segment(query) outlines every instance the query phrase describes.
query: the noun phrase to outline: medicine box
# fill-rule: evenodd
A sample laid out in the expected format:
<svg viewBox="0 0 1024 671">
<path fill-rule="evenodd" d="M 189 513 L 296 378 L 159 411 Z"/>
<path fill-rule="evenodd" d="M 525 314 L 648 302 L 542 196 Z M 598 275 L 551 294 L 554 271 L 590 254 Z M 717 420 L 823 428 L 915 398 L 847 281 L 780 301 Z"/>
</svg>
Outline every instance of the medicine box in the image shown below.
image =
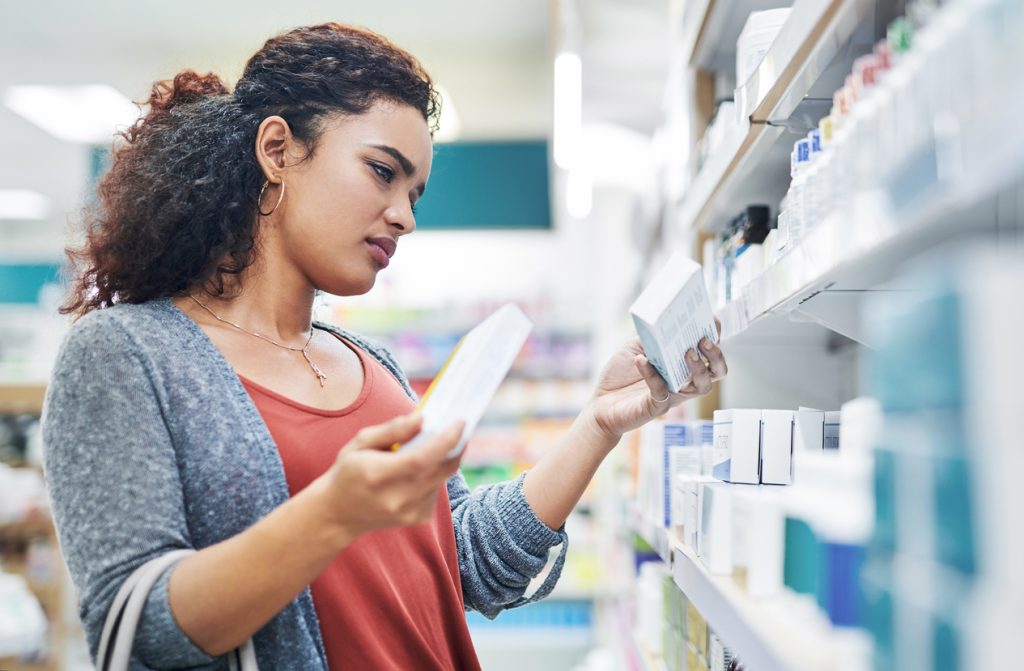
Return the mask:
<svg viewBox="0 0 1024 671">
<path fill-rule="evenodd" d="M 787 485 L 792 483 L 792 460 L 794 413 L 789 410 L 766 410 L 761 411 L 760 483 L 764 484 Z"/>
<path fill-rule="evenodd" d="M 824 421 L 825 413 L 821 411 L 801 408 L 794 413 L 793 452 L 797 454 L 804 452 L 820 452 L 824 447 Z"/>
<path fill-rule="evenodd" d="M 712 342 L 718 342 L 718 333 L 701 266 L 681 252 L 676 252 L 655 276 L 630 308 L 631 316 L 647 357 L 674 393 L 680 390 L 693 378 L 685 354 L 692 349 L 697 350 L 700 339 L 705 338 Z"/>
<path fill-rule="evenodd" d="M 751 409 L 728 409 L 714 411 L 714 446 L 712 475 L 719 480 L 735 483 L 756 484 L 760 483 L 760 440 L 761 410 Z"/>
<path fill-rule="evenodd" d="M 732 548 L 732 484 L 713 482 L 703 485 L 702 511 L 698 542 L 698 555 L 710 572 L 719 575 L 729 575 L 733 571 Z"/>
<path fill-rule="evenodd" d="M 840 411 L 828 411 L 824 413 L 823 444 L 825 450 L 838 450 L 840 447 Z"/>
</svg>

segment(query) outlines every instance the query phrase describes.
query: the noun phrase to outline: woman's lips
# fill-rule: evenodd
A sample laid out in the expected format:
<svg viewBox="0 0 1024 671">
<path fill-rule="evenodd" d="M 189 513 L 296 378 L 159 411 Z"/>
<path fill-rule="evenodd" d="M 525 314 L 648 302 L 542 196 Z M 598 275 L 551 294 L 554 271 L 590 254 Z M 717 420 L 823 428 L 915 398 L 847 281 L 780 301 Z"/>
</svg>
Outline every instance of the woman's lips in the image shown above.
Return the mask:
<svg viewBox="0 0 1024 671">
<path fill-rule="evenodd" d="M 373 238 L 366 241 L 371 255 L 381 268 L 386 268 L 389 264 L 390 258 L 395 252 L 397 246 L 393 239 L 387 238 Z"/>
</svg>

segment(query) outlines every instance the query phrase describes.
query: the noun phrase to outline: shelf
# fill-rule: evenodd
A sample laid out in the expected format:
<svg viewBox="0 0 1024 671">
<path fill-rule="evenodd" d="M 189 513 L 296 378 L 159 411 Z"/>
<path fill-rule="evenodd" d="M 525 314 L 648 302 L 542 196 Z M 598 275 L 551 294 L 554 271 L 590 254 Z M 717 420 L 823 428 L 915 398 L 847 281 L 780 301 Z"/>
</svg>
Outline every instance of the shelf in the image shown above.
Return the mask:
<svg viewBox="0 0 1024 671">
<path fill-rule="evenodd" d="M 813 609 L 806 609 L 807 617 L 795 617 L 803 610 L 784 596 L 773 599 L 752 599 L 728 577 L 711 575 L 690 550 L 675 541 L 673 547 L 672 573 L 674 581 L 707 621 L 709 626 L 748 668 L 760 671 L 814 671 L 830 669 L 870 669 L 870 646 L 855 632 L 840 632 L 830 627 L 823 617 L 814 617 Z"/>
<path fill-rule="evenodd" d="M 1011 104 L 987 118 L 920 148 L 902 167 L 891 174 L 884 192 L 860 195 L 850 212 L 835 213 L 810 230 L 803 242 L 787 252 L 742 291 L 742 297 L 718 311 L 723 324 L 722 340 L 732 344 L 800 344 L 820 337 L 823 328 L 869 346 L 873 344 L 862 323 L 864 301 L 880 291 L 914 291 L 919 287 L 892 280 L 914 255 L 962 240 L 1000 233 L 1000 203 L 1012 197 L 1024 173 L 1024 136 L 1002 136 L 999 124 L 1009 123 L 1019 106 Z"/>
<path fill-rule="evenodd" d="M 736 43 L 750 12 L 790 6 L 789 0 L 689 0 L 684 11 L 681 40 L 683 56 L 690 66 L 715 71 L 735 68 Z"/>
<path fill-rule="evenodd" d="M 0 523 L 0 539 L 15 539 L 26 540 L 36 538 L 53 536 L 55 532 L 52 519 L 48 515 L 36 514 L 17 522 Z"/>
<path fill-rule="evenodd" d="M 8 383 L 0 385 L 0 413 L 19 413 L 23 412 L 37 414 L 41 412 L 46 389 L 45 383 Z"/>
<path fill-rule="evenodd" d="M 879 9 L 874 0 L 796 0 L 790 17 L 764 59 L 751 78 L 737 89 L 737 106 L 748 116 L 702 168 L 678 205 L 677 219 L 680 230 L 715 230 L 731 219 L 743 205 L 762 202 L 777 205 L 789 181 L 788 160 L 789 144 L 784 137 L 784 124 L 801 115 L 801 105 L 815 106 L 814 94 L 831 96 L 833 89 L 840 84 L 854 54 L 846 50 L 851 38 L 859 31 L 872 26 L 876 12 L 886 13 L 887 9 Z M 820 111 L 806 115 L 813 118 L 821 115 Z"/>
<path fill-rule="evenodd" d="M 636 657 L 636 661 L 640 671 L 668 671 L 666 666 L 663 660 L 652 653 L 640 640 L 638 635 L 634 631 L 633 640 L 633 644 Z"/>
<path fill-rule="evenodd" d="M 667 564 L 671 564 L 671 544 L 669 538 L 668 530 L 654 522 L 636 508 L 632 506 L 629 513 L 631 529 L 653 548 L 661 560 Z"/>
</svg>

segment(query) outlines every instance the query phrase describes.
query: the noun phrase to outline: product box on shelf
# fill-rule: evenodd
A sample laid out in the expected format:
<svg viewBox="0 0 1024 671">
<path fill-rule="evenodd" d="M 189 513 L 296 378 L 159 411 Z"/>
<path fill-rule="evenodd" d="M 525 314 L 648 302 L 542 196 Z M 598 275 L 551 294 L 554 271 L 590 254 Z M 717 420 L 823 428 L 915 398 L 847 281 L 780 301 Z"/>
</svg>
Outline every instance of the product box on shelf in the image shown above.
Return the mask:
<svg viewBox="0 0 1024 671">
<path fill-rule="evenodd" d="M 792 463 L 794 412 L 787 410 L 772 410 L 766 409 L 761 412 L 760 480 L 761 484 L 787 485 L 792 482 Z"/>
<path fill-rule="evenodd" d="M 698 543 L 698 555 L 711 573 L 721 575 L 730 575 L 733 570 L 732 504 L 734 485 L 720 482 L 713 482 L 703 485 L 702 510 Z"/>
<path fill-rule="evenodd" d="M 674 495 L 680 506 L 679 515 L 679 524 L 674 526 L 674 530 L 683 544 L 693 549 L 695 553 L 699 553 L 699 543 L 703 506 L 704 487 L 709 483 L 717 482 L 712 476 L 681 474 L 674 479 Z"/>
<path fill-rule="evenodd" d="M 783 490 L 772 487 L 760 486 L 756 487 L 734 487 L 732 494 L 732 556 L 735 579 L 746 592 L 755 597 L 769 597 L 778 593 L 783 583 L 784 535 Z"/>
<path fill-rule="evenodd" d="M 794 413 L 793 448 L 794 454 L 799 454 L 805 452 L 820 452 L 824 447 L 824 422 L 825 412 L 805 408 L 801 408 Z"/>
<path fill-rule="evenodd" d="M 760 443 L 761 411 L 756 409 L 727 409 L 714 411 L 714 463 L 712 473 L 714 477 L 725 482 L 755 484 L 760 483 Z"/>
</svg>

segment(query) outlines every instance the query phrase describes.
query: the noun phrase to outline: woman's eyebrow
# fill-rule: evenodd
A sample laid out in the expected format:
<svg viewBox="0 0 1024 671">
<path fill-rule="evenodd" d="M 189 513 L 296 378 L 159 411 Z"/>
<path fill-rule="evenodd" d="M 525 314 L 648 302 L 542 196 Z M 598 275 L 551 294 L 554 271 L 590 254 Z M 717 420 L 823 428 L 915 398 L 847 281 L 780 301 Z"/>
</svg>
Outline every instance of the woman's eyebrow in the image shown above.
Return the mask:
<svg viewBox="0 0 1024 671">
<path fill-rule="evenodd" d="M 400 151 L 392 146 L 380 144 L 369 144 L 370 147 L 384 152 L 391 156 L 396 160 L 407 177 L 411 177 L 416 173 L 416 169 L 412 162 Z M 417 188 L 418 195 L 422 196 L 425 190 L 425 184 L 420 184 Z"/>
</svg>

